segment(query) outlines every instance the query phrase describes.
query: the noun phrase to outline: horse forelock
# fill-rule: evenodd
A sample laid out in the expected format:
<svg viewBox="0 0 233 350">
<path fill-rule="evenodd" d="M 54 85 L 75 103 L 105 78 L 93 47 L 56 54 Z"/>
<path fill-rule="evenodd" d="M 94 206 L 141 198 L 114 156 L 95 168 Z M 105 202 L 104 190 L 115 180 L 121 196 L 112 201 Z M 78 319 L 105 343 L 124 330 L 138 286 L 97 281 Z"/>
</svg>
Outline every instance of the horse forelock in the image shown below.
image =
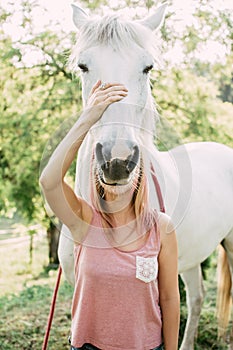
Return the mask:
<svg viewBox="0 0 233 350">
<path fill-rule="evenodd" d="M 93 18 L 88 20 L 83 26 L 79 32 L 77 37 L 77 41 L 74 47 L 71 55 L 69 64 L 72 70 L 75 70 L 78 56 L 82 52 L 93 47 L 102 45 L 111 47 L 119 52 L 125 52 L 131 48 L 135 44 L 149 53 L 157 64 L 159 64 L 159 50 L 158 39 L 156 40 L 152 31 L 139 23 L 135 21 L 129 21 L 122 19 L 114 13 L 113 15 L 107 15 L 101 18 Z"/>
</svg>

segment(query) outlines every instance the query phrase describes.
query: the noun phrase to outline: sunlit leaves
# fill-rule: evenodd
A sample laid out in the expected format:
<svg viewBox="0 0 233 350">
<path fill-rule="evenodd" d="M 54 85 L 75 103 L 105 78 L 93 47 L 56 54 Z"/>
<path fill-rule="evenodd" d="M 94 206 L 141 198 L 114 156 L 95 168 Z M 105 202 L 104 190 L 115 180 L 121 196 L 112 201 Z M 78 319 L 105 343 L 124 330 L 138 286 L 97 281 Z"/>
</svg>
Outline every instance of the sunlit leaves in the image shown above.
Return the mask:
<svg viewBox="0 0 233 350">
<path fill-rule="evenodd" d="M 78 112 L 81 99 L 80 85 L 77 80 L 72 79 L 72 75 L 66 68 L 67 54 L 63 50 L 63 46 L 67 51 L 67 43 L 72 41 L 61 34 L 46 32 L 35 36 L 27 42 L 13 43 L 7 35 L 1 43 L 1 61 L 0 65 L 1 71 L 0 84 L 1 92 L 0 109 L 1 113 L 0 124 L 0 178 L 1 182 L 0 189 L 1 196 L 0 210 L 9 211 L 13 205 L 29 220 L 43 216 L 43 205 L 38 182 L 40 160 L 46 143 L 59 125 L 63 121 Z M 30 62 L 30 58 L 25 61 L 25 47 L 29 52 L 33 48 L 41 51 L 40 62 Z"/>
<path fill-rule="evenodd" d="M 207 78 L 198 76 L 188 70 L 179 70 L 174 68 L 170 70 L 161 72 L 154 85 L 153 91 L 156 101 L 161 109 L 162 118 L 166 118 L 172 127 L 180 137 L 179 142 L 185 143 L 195 141 L 215 141 L 233 146 L 233 119 L 232 121 L 233 107 L 231 103 L 223 103 L 218 97 L 219 92 L 217 86 Z M 174 143 L 170 143 L 171 134 L 166 135 L 162 129 L 164 140 L 168 139 L 170 146 L 175 146 L 177 141 L 175 138 Z"/>
</svg>

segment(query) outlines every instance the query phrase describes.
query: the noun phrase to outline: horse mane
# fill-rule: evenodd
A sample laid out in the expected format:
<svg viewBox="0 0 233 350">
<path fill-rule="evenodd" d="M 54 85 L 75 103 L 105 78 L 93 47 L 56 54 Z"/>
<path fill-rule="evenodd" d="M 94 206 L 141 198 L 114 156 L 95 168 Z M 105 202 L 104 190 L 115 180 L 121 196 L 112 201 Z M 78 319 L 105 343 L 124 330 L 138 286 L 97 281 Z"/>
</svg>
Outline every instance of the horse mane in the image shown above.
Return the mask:
<svg viewBox="0 0 233 350">
<path fill-rule="evenodd" d="M 77 59 L 80 53 L 92 47 L 102 45 L 110 46 L 120 52 L 127 50 L 135 44 L 150 53 L 154 59 L 156 63 L 159 63 L 158 58 L 160 56 L 158 53 L 158 39 L 155 41 L 154 33 L 148 28 L 136 21 L 126 20 L 121 18 L 116 13 L 111 15 L 106 15 L 100 18 L 91 18 L 83 25 L 77 36 L 77 41 L 70 56 L 69 65 L 72 70 L 76 70 L 77 66 Z"/>
</svg>

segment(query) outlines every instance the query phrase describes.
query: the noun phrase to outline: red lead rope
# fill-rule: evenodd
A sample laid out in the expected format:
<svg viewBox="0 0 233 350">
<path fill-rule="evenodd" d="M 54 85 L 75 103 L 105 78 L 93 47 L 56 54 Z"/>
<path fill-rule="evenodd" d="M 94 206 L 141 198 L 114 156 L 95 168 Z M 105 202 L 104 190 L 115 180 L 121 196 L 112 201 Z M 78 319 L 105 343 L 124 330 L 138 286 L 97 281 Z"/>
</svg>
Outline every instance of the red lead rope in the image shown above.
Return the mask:
<svg viewBox="0 0 233 350">
<path fill-rule="evenodd" d="M 50 308 L 49 317 L 48 317 L 46 333 L 45 332 L 44 341 L 42 346 L 42 350 L 46 350 L 47 348 L 48 341 L 51 328 L 53 318 L 54 314 L 56 301 L 61 277 L 62 271 L 61 266 L 59 266 L 58 274 L 55 286 L 54 291 Z"/>
<path fill-rule="evenodd" d="M 60 282 L 62 271 L 61 266 L 59 266 L 58 274 L 57 278 L 50 308 L 50 311 L 48 319 L 46 332 L 44 337 L 44 341 L 42 346 L 42 350 L 46 350 L 47 348 L 48 341 L 52 323 L 53 318 L 55 309 L 56 300 Z M 161 189 L 154 170 L 152 163 L 151 162 L 151 167 L 152 177 L 156 190 L 158 198 L 160 209 L 161 212 L 165 212 L 165 208 L 163 199 Z"/>
</svg>

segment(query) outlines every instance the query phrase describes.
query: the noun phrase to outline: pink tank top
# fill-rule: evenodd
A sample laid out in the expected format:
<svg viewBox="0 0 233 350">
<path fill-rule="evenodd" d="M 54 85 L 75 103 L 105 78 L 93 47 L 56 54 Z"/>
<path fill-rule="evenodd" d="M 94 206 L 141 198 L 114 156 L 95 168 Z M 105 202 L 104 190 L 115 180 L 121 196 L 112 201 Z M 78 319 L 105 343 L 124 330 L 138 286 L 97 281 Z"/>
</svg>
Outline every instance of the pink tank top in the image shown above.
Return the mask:
<svg viewBox="0 0 233 350">
<path fill-rule="evenodd" d="M 154 348 L 162 343 L 162 324 L 159 303 L 158 280 L 158 264 L 157 260 L 160 248 L 160 238 L 155 224 L 149 233 L 146 242 L 139 249 L 128 252 L 113 247 L 106 243 L 99 214 L 95 213 L 92 221 L 90 232 L 94 227 L 93 234 L 88 232 L 87 240 L 96 240 L 94 245 L 88 244 L 76 245 L 74 249 L 75 265 L 75 287 L 72 306 L 72 345 L 79 348 L 85 343 L 90 343 L 103 350 L 148 350 Z M 105 241 L 106 246 L 101 248 L 97 244 Z"/>
</svg>

